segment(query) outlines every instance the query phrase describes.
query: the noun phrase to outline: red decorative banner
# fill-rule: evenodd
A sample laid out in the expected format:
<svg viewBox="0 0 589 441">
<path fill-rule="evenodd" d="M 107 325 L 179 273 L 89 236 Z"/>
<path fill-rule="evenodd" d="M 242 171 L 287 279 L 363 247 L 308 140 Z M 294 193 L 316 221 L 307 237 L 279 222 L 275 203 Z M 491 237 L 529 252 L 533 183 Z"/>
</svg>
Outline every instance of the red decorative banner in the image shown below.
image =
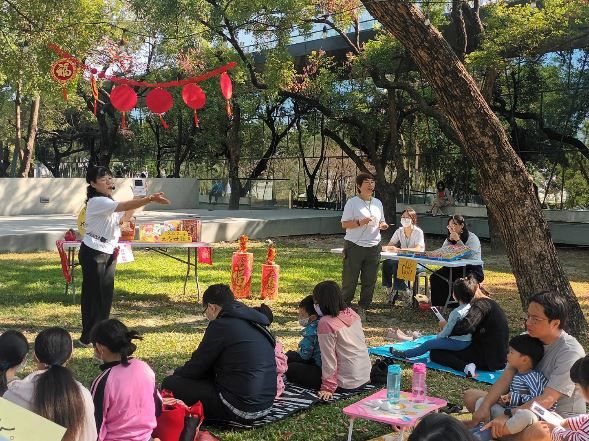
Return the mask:
<svg viewBox="0 0 589 441">
<path fill-rule="evenodd" d="M 196 250 L 198 250 L 198 263 L 207 264 L 207 265 L 211 265 L 213 264 L 212 257 L 212 247 L 200 247 Z"/>
<path fill-rule="evenodd" d="M 231 289 L 236 298 L 246 298 L 250 296 L 251 278 L 253 270 L 253 254 L 251 253 L 238 251 L 233 253 L 232 260 L 232 266 Z"/>
</svg>

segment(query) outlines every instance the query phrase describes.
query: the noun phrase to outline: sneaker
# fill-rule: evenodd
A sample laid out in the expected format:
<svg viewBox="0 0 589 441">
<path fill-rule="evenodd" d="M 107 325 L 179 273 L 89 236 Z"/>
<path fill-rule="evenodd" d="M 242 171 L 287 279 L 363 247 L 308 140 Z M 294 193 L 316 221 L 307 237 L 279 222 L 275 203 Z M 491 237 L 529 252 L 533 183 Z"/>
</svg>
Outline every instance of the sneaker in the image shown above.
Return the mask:
<svg viewBox="0 0 589 441">
<path fill-rule="evenodd" d="M 74 341 L 74 347 L 79 348 L 91 348 L 94 346 L 90 343 L 84 343 L 80 340 L 78 339 Z"/>
<path fill-rule="evenodd" d="M 416 294 L 415 297 L 416 301 L 420 303 L 429 303 L 429 299 L 426 295 L 419 293 L 420 294 Z"/>
<path fill-rule="evenodd" d="M 394 299 L 392 287 L 383 287 L 383 290 L 385 298 L 386 299 L 388 304 L 392 304 L 394 303 L 393 299 Z"/>
<path fill-rule="evenodd" d="M 364 323 L 367 321 L 366 318 L 366 311 L 364 308 L 360 307 L 358 307 L 357 313 L 359 316 L 362 322 Z"/>
<path fill-rule="evenodd" d="M 474 363 L 470 363 L 465 366 L 464 371 L 466 375 L 467 378 L 472 378 L 476 376 L 476 366 Z"/>
<path fill-rule="evenodd" d="M 404 301 L 407 306 L 411 306 L 412 305 L 413 297 L 413 293 L 412 289 L 408 288 L 404 291 L 403 295 L 404 297 Z"/>
</svg>

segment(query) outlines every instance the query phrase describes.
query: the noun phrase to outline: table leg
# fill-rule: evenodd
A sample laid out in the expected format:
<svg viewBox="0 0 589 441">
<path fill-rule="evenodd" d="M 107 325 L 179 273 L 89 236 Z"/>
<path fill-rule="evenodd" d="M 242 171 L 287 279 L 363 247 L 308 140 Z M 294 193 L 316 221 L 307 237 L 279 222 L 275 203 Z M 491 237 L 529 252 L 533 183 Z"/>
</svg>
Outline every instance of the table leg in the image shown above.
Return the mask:
<svg viewBox="0 0 589 441">
<path fill-rule="evenodd" d="M 68 265 L 70 265 L 71 282 L 72 294 L 72 300 L 74 304 L 75 302 L 75 252 L 75 248 L 70 248 L 68 251 Z"/>
<path fill-rule="evenodd" d="M 192 254 L 191 248 L 187 248 L 187 271 L 185 277 L 183 291 L 184 296 L 186 293 L 186 288 L 188 279 L 190 275 L 191 263 L 191 252 Z"/>
<path fill-rule="evenodd" d="M 350 418 L 348 430 L 348 436 L 347 440 L 350 441 L 352 440 L 353 427 L 354 423 L 354 418 Z"/>
<path fill-rule="evenodd" d="M 200 289 L 199 285 L 198 268 L 198 248 L 194 248 L 195 256 L 195 262 L 194 267 L 195 275 L 195 279 L 197 294 L 197 302 L 200 302 Z"/>
</svg>

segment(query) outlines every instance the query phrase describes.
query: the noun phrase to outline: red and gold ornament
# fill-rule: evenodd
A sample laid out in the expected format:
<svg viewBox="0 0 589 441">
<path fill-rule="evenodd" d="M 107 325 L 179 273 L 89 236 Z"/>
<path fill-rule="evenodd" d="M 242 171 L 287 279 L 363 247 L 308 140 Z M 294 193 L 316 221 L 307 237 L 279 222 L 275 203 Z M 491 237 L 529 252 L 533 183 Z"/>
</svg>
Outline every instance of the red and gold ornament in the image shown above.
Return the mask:
<svg viewBox="0 0 589 441">
<path fill-rule="evenodd" d="M 65 100 L 68 99 L 66 86 L 68 82 L 74 78 L 77 73 L 77 66 L 75 61 L 70 58 L 65 57 L 58 60 L 51 65 L 51 69 L 50 71 L 51 75 L 54 79 L 62 84 L 63 95 Z"/>
</svg>

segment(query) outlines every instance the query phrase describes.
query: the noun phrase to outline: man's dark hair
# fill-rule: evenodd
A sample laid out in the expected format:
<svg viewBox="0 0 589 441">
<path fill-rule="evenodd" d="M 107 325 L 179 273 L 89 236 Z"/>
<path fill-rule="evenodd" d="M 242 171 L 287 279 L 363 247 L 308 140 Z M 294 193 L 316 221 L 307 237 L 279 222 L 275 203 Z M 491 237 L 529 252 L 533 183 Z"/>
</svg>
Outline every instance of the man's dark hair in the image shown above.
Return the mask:
<svg viewBox="0 0 589 441">
<path fill-rule="evenodd" d="M 509 342 L 509 346 L 521 354 L 530 357 L 532 363 L 532 367 L 536 366 L 544 356 L 544 346 L 542 341 L 527 334 L 523 334 L 513 337 Z"/>
<path fill-rule="evenodd" d="M 314 302 L 318 304 L 321 311 L 325 316 L 329 315 L 336 318 L 342 310 L 343 311 L 346 307 L 341 294 L 341 290 L 338 284 L 334 281 L 322 281 L 314 287 L 313 294 Z"/>
<path fill-rule="evenodd" d="M 234 295 L 229 286 L 224 284 L 215 284 L 208 287 L 205 291 L 203 295 L 203 306 L 208 306 L 206 305 L 213 304 L 218 305 L 222 307 L 235 300 Z"/>
<path fill-rule="evenodd" d="M 262 305 L 253 308 L 267 317 L 269 321 L 269 324 L 272 324 L 273 320 L 273 313 L 270 307 L 264 303 L 260 304 Z"/>
<path fill-rule="evenodd" d="M 559 329 L 564 329 L 566 324 L 566 318 L 568 311 L 566 304 L 562 298 L 548 291 L 544 291 L 536 294 L 529 298 L 528 305 L 531 303 L 536 303 L 542 306 L 545 314 L 549 321 L 560 320 Z"/>
<path fill-rule="evenodd" d="M 457 279 L 453 285 L 453 293 L 456 299 L 461 302 L 465 304 L 470 303 L 474 297 L 477 289 L 478 283 L 475 278 L 469 275 L 469 276 Z"/>
<path fill-rule="evenodd" d="M 584 389 L 589 386 L 589 356 L 584 356 L 576 361 L 573 365 L 570 370 L 570 377 L 573 382 L 580 385 Z"/>
<path fill-rule="evenodd" d="M 308 295 L 300 301 L 299 306 L 299 308 L 304 309 L 309 315 L 316 315 L 316 312 L 314 308 L 314 304 L 313 297 L 312 295 Z"/>
</svg>

